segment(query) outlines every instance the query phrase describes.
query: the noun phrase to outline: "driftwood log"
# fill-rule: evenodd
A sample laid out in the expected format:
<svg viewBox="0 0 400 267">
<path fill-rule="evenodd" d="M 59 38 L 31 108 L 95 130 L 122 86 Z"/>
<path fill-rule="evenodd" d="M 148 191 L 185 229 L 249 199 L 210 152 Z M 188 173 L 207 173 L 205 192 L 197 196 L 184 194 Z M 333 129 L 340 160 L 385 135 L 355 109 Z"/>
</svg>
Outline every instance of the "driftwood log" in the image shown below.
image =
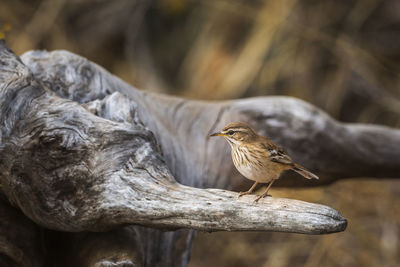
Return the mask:
<svg viewBox="0 0 400 267">
<path fill-rule="evenodd" d="M 272 97 L 220 102 L 193 101 L 139 91 L 85 59 L 65 51 L 46 52 L 40 51 L 28 52 L 19 59 L 2 43 L 0 47 L 0 187 L 10 203 L 21 211 L 45 232 L 46 261 L 85 266 L 183 266 L 187 264 L 194 235 L 192 230 L 176 230 L 182 228 L 209 231 L 276 231 L 315 234 L 330 233 L 344 230 L 347 222 L 337 211 L 326 206 L 288 199 L 267 198 L 254 205 L 252 196 L 245 196 L 237 201 L 237 193 L 225 190 L 242 188 L 244 181 L 233 168 L 226 143 L 207 138 L 209 134 L 231 121 L 245 121 L 285 148 L 295 161 L 307 167 L 320 176 L 322 185 L 339 178 L 364 176 L 379 177 L 400 177 L 400 131 L 381 126 L 340 124 L 313 106 L 296 99 L 284 97 Z M 314 185 L 300 177 L 288 174 L 281 179 L 281 185 Z M 0 243 L 0 252 L 12 262 L 21 262 L 17 253 L 7 253 L 7 244 Z M 43 261 L 43 254 L 40 250 L 35 256 L 38 267 Z M 21 251 L 26 258 L 33 250 Z"/>
</svg>

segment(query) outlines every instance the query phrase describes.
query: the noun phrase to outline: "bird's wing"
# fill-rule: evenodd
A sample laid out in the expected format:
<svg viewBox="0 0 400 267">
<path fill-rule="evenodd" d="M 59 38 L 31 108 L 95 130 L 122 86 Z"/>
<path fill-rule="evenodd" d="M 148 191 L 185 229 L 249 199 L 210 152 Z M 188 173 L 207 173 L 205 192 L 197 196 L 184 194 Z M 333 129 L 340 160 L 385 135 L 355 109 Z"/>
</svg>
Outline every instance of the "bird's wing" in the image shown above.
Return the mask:
<svg viewBox="0 0 400 267">
<path fill-rule="evenodd" d="M 269 156 L 271 161 L 283 164 L 292 165 L 294 164 L 291 158 L 286 154 L 284 150 L 283 150 L 279 147 L 273 143 L 263 143 L 262 146 L 262 148 L 268 151 L 270 156 Z"/>
<path fill-rule="evenodd" d="M 269 150 L 270 154 L 270 159 L 271 161 L 283 164 L 292 165 L 293 163 L 292 159 L 282 150 L 277 150 L 271 149 L 273 150 Z"/>
</svg>

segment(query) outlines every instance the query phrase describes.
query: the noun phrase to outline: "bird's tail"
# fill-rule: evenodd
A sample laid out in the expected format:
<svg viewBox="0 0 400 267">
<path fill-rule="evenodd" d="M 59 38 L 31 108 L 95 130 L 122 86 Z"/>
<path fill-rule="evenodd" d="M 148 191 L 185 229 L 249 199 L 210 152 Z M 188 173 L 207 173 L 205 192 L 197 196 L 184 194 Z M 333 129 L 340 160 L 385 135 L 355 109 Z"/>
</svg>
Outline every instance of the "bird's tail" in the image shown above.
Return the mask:
<svg viewBox="0 0 400 267">
<path fill-rule="evenodd" d="M 293 170 L 300 174 L 304 177 L 308 179 L 318 179 L 320 178 L 316 175 L 312 173 L 303 167 L 297 164 L 295 164 L 292 169 Z"/>
</svg>

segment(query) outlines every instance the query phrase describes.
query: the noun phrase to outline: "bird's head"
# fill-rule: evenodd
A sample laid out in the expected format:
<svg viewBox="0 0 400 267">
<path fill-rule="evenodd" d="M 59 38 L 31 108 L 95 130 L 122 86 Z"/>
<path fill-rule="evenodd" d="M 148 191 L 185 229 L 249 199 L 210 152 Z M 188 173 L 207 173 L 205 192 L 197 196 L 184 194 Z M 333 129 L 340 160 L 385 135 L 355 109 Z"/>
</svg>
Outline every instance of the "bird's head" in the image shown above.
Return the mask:
<svg viewBox="0 0 400 267">
<path fill-rule="evenodd" d="M 235 122 L 227 125 L 219 132 L 209 135 L 212 136 L 221 136 L 225 138 L 231 145 L 239 145 L 245 143 L 251 142 L 257 138 L 257 135 L 250 127 L 243 123 L 239 122 Z"/>
</svg>

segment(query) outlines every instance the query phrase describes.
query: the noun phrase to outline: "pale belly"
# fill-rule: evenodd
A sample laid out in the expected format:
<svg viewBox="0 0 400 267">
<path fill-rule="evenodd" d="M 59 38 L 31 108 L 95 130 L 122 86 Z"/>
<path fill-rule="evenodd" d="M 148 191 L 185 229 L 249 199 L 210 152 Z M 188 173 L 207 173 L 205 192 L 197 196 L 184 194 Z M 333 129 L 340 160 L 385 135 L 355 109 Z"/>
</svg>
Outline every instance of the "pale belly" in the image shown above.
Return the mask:
<svg viewBox="0 0 400 267">
<path fill-rule="evenodd" d="M 248 179 L 262 183 L 268 183 L 274 179 L 278 179 L 281 173 L 282 172 L 287 169 L 288 168 L 286 168 L 280 164 L 274 163 L 275 162 L 271 162 L 266 164 L 264 165 L 266 166 L 260 167 L 252 165 L 243 165 L 243 164 L 239 166 L 235 165 L 239 172 Z"/>
</svg>

